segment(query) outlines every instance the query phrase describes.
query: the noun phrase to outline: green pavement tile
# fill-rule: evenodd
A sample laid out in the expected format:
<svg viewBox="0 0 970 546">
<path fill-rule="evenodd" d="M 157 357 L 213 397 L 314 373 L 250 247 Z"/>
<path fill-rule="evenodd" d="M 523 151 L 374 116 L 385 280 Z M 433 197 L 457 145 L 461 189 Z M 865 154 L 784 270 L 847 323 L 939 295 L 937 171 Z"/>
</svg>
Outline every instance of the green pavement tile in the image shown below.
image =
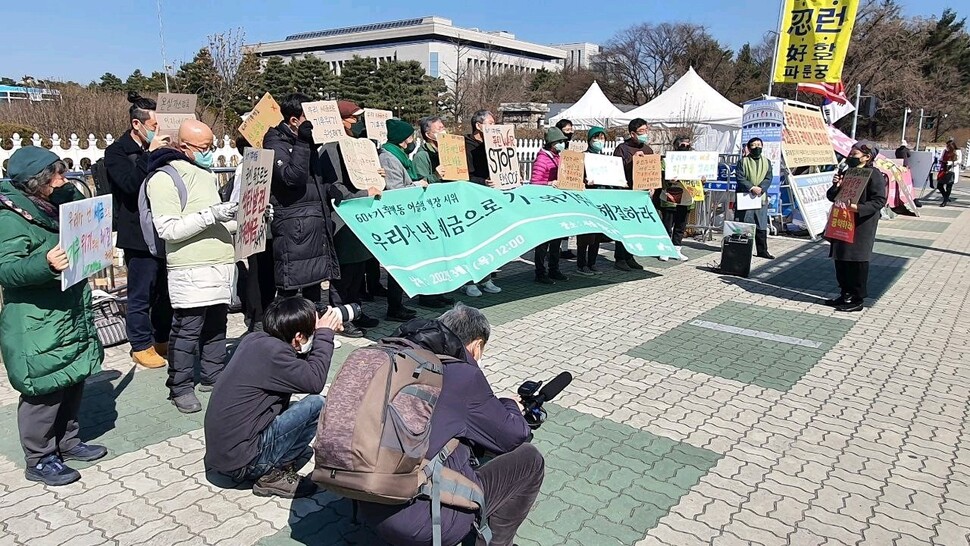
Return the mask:
<svg viewBox="0 0 970 546">
<path fill-rule="evenodd" d="M 920 209 L 920 217 L 928 217 L 931 219 L 941 218 L 954 219 L 958 217 L 962 214 L 962 210 L 942 208 L 937 206 L 925 206 Z"/>
<path fill-rule="evenodd" d="M 890 220 L 881 220 L 879 228 L 882 228 L 907 231 L 917 231 L 933 233 L 942 233 L 950 226 L 950 222 L 936 221 L 923 218 L 905 219 L 898 217 L 896 219 Z"/>
</svg>

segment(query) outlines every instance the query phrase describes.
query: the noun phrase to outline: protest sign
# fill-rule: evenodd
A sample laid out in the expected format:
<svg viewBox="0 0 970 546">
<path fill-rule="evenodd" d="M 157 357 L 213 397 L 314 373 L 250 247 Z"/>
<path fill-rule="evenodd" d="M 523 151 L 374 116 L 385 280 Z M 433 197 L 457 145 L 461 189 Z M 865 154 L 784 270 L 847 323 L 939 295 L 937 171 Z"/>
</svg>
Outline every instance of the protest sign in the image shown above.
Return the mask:
<svg viewBox="0 0 970 546">
<path fill-rule="evenodd" d="M 564 150 L 560 155 L 561 162 L 558 171 L 558 175 L 557 188 L 567 190 L 582 191 L 585 189 L 584 176 L 584 154 L 580 152 L 568 150 Z"/>
<path fill-rule="evenodd" d="M 352 184 L 359 190 L 365 190 L 373 187 L 381 190 L 385 189 L 386 181 L 379 173 L 380 163 L 377 151 L 373 142 L 368 139 L 358 139 L 346 138 L 339 141 L 341 156 Z"/>
<path fill-rule="evenodd" d="M 438 145 L 440 164 L 444 171 L 442 179 L 450 181 L 464 181 L 469 179 L 469 172 L 465 144 L 465 139 L 463 135 L 444 134 L 438 136 Z"/>
<path fill-rule="evenodd" d="M 267 91 L 263 96 L 250 113 L 248 118 L 239 126 L 238 131 L 253 147 L 261 148 L 265 135 L 270 128 L 278 126 L 283 119 L 279 105 Z"/>
<path fill-rule="evenodd" d="M 629 251 L 638 256 L 664 256 L 676 258 L 677 254 L 647 193 L 609 190 L 565 191 L 542 185 L 527 185 L 505 192 L 475 184 L 444 183 L 430 185 L 427 189 L 412 188 L 384 193 L 381 199 L 345 199 L 336 212 L 409 295 L 445 293 L 486 277 L 491 272 L 545 241 L 587 233 L 601 233 L 624 244 Z"/>
<path fill-rule="evenodd" d="M 840 188 L 835 200 L 835 204 L 843 204 L 847 206 L 857 204 L 869 180 L 871 172 L 869 169 L 859 168 L 854 169 L 850 169 L 844 174 Z"/>
<path fill-rule="evenodd" d="M 195 114 L 198 97 L 194 94 L 160 93 L 156 103 L 156 113 Z"/>
<path fill-rule="evenodd" d="M 680 183 L 690 195 L 694 202 L 703 202 L 705 199 L 705 194 L 704 183 L 700 180 L 682 180 Z"/>
<path fill-rule="evenodd" d="M 702 179 L 715 180 L 718 175 L 718 155 L 716 151 L 701 152 L 697 151 L 683 152 L 672 151 L 667 153 L 664 158 L 664 174 L 667 180 L 698 180 Z"/>
<path fill-rule="evenodd" d="M 656 154 L 648 154 L 650 155 L 634 156 L 633 167 L 633 190 L 652 190 L 662 187 L 662 161 L 660 156 Z"/>
<path fill-rule="evenodd" d="M 825 238 L 831 240 L 837 240 L 849 243 L 854 243 L 855 225 L 855 213 L 845 209 L 834 206 L 831 210 L 824 234 Z"/>
<path fill-rule="evenodd" d="M 784 114 L 783 106 L 786 101 L 779 99 L 769 99 L 745 102 L 743 106 L 742 129 L 742 142 L 746 142 L 755 137 L 761 139 L 763 143 L 763 156 L 771 161 L 772 173 L 772 182 L 767 192 L 768 196 L 768 215 L 778 215 L 781 211 L 781 160 L 782 152 L 781 143 Z"/>
<path fill-rule="evenodd" d="M 584 159 L 585 170 L 587 179 L 591 185 L 622 187 L 627 187 L 627 183 L 623 166 L 623 161 L 621 157 L 598 154 L 586 153 Z"/>
<path fill-rule="evenodd" d="M 367 138 L 377 141 L 379 146 L 387 142 L 387 133 L 386 122 L 393 117 L 392 111 L 366 108 L 364 110 L 364 117 L 367 134 Z"/>
<path fill-rule="evenodd" d="M 510 189 L 521 185 L 520 176 L 520 169 L 517 155 L 514 125 L 490 125 L 483 128 L 483 134 L 487 157 L 490 179 L 495 183 L 499 189 Z"/>
<path fill-rule="evenodd" d="M 782 145 L 786 166 L 790 169 L 803 166 L 831 165 L 836 163 L 832 141 L 829 135 L 829 131 L 819 110 L 785 104 L 784 109 L 785 124 L 782 133 Z"/>
<path fill-rule="evenodd" d="M 106 195 L 63 204 L 59 208 L 59 244 L 68 257 L 69 267 L 61 273 L 61 288 L 65 290 L 110 266 L 113 259 L 112 220 L 112 195 Z"/>
<path fill-rule="evenodd" d="M 274 151 L 252 148 L 245 148 L 242 165 L 242 179 L 235 182 L 240 184 L 240 201 L 236 219 L 238 227 L 235 239 L 235 257 L 237 261 L 244 260 L 250 256 L 265 250 L 267 228 L 264 213 L 269 203 L 274 155 Z"/>
<path fill-rule="evenodd" d="M 785 0 L 782 10 L 781 25 L 778 31 L 778 42 L 773 73 L 775 83 L 810 83 L 817 82 L 836 83 L 841 81 L 844 63 L 855 21 L 859 0 Z"/>
<path fill-rule="evenodd" d="M 821 235 L 825 229 L 832 203 L 827 199 L 827 191 L 831 186 L 833 173 L 829 172 L 793 176 L 789 177 L 789 184 L 805 227 L 813 239 Z"/>
<path fill-rule="evenodd" d="M 915 201 L 913 193 L 913 185 L 912 174 L 909 168 L 902 165 L 903 160 L 899 160 L 889 159 L 879 154 L 874 161 L 876 167 L 889 178 L 887 197 L 887 201 L 890 207 L 894 206 L 900 202 L 910 211 L 919 217 L 919 210 L 915 205 Z"/>
<path fill-rule="evenodd" d="M 195 114 L 173 113 L 156 113 L 157 128 L 156 133 L 161 136 L 166 136 L 173 137 L 177 136 L 180 125 L 186 120 L 192 120 L 196 119 Z"/>
<path fill-rule="evenodd" d="M 344 128 L 336 101 L 315 101 L 302 104 L 306 119 L 313 124 L 313 139 L 316 144 L 323 144 L 343 139 L 348 137 Z"/>
</svg>

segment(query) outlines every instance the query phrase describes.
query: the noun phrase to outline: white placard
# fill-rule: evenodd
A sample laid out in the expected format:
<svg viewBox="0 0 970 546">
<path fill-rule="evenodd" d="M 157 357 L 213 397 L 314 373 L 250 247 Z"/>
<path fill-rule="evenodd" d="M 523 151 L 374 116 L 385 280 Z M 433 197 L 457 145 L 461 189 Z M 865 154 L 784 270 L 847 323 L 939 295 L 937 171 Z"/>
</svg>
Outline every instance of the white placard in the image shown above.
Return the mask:
<svg viewBox="0 0 970 546">
<path fill-rule="evenodd" d="M 717 180 L 718 155 L 716 151 L 711 152 L 691 151 L 689 152 L 668 152 L 664 157 L 665 169 L 665 176 L 667 180 L 699 180 L 703 178 L 707 180 Z"/>
<path fill-rule="evenodd" d="M 242 180 L 236 182 L 240 184 L 240 200 L 237 215 L 237 232 L 235 238 L 235 257 L 238 262 L 265 250 L 267 229 L 265 218 L 265 213 L 270 197 L 274 151 L 247 147 L 244 151 L 242 174 Z"/>
<path fill-rule="evenodd" d="M 585 165 L 586 179 L 592 184 L 605 186 L 622 187 L 628 187 L 628 185 L 624 171 L 623 161 L 622 157 L 606 155 L 586 153 L 584 161 Z"/>
<path fill-rule="evenodd" d="M 112 237 L 112 195 L 106 195 L 62 204 L 59 208 L 59 244 L 68 256 L 69 267 L 61 273 L 61 285 L 63 291 L 108 267 L 112 264 L 114 249 Z"/>
<path fill-rule="evenodd" d="M 763 202 L 763 195 L 755 196 L 751 193 L 736 193 L 736 211 L 756 210 L 762 208 Z"/>
<path fill-rule="evenodd" d="M 801 175 L 789 177 L 790 186 L 794 194 L 798 208 L 809 232 L 812 237 L 816 238 L 824 233 L 829 214 L 832 204 L 828 199 L 826 194 L 832 183 L 834 172 L 824 172 L 815 174 Z"/>
</svg>

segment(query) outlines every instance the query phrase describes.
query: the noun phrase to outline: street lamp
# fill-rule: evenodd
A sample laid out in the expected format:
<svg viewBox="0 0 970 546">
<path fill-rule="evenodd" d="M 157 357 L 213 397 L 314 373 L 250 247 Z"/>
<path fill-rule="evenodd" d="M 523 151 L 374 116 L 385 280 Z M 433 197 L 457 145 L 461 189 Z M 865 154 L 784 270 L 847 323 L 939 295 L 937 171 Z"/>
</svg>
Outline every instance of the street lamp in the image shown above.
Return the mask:
<svg viewBox="0 0 970 546">
<path fill-rule="evenodd" d="M 901 146 L 906 140 L 906 132 L 908 121 L 908 116 L 912 111 L 910 107 L 906 107 L 904 111 L 904 116 L 902 132 L 901 139 Z"/>
<path fill-rule="evenodd" d="M 936 124 L 934 142 L 938 142 L 939 140 L 940 127 L 941 127 L 943 121 L 948 117 L 948 113 L 944 113 L 940 118 L 936 120 Z"/>
</svg>

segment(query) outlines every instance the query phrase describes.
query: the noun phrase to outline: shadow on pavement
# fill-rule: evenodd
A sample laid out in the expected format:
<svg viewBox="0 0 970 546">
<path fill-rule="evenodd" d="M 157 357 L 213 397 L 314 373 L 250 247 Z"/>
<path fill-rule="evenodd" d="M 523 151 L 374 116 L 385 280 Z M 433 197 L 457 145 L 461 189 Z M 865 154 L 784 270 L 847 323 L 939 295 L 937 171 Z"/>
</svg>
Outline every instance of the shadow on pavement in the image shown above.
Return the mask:
<svg viewBox="0 0 970 546">
<path fill-rule="evenodd" d="M 120 395 L 131 383 L 134 377 L 135 368 L 133 366 L 120 382 L 115 387 L 112 382 L 122 376 L 122 372 L 115 370 L 104 371 L 89 379 L 86 383 L 78 419 L 81 425 L 80 436 L 83 443 L 95 440 L 114 429 L 118 417 L 117 400 Z"/>
</svg>

